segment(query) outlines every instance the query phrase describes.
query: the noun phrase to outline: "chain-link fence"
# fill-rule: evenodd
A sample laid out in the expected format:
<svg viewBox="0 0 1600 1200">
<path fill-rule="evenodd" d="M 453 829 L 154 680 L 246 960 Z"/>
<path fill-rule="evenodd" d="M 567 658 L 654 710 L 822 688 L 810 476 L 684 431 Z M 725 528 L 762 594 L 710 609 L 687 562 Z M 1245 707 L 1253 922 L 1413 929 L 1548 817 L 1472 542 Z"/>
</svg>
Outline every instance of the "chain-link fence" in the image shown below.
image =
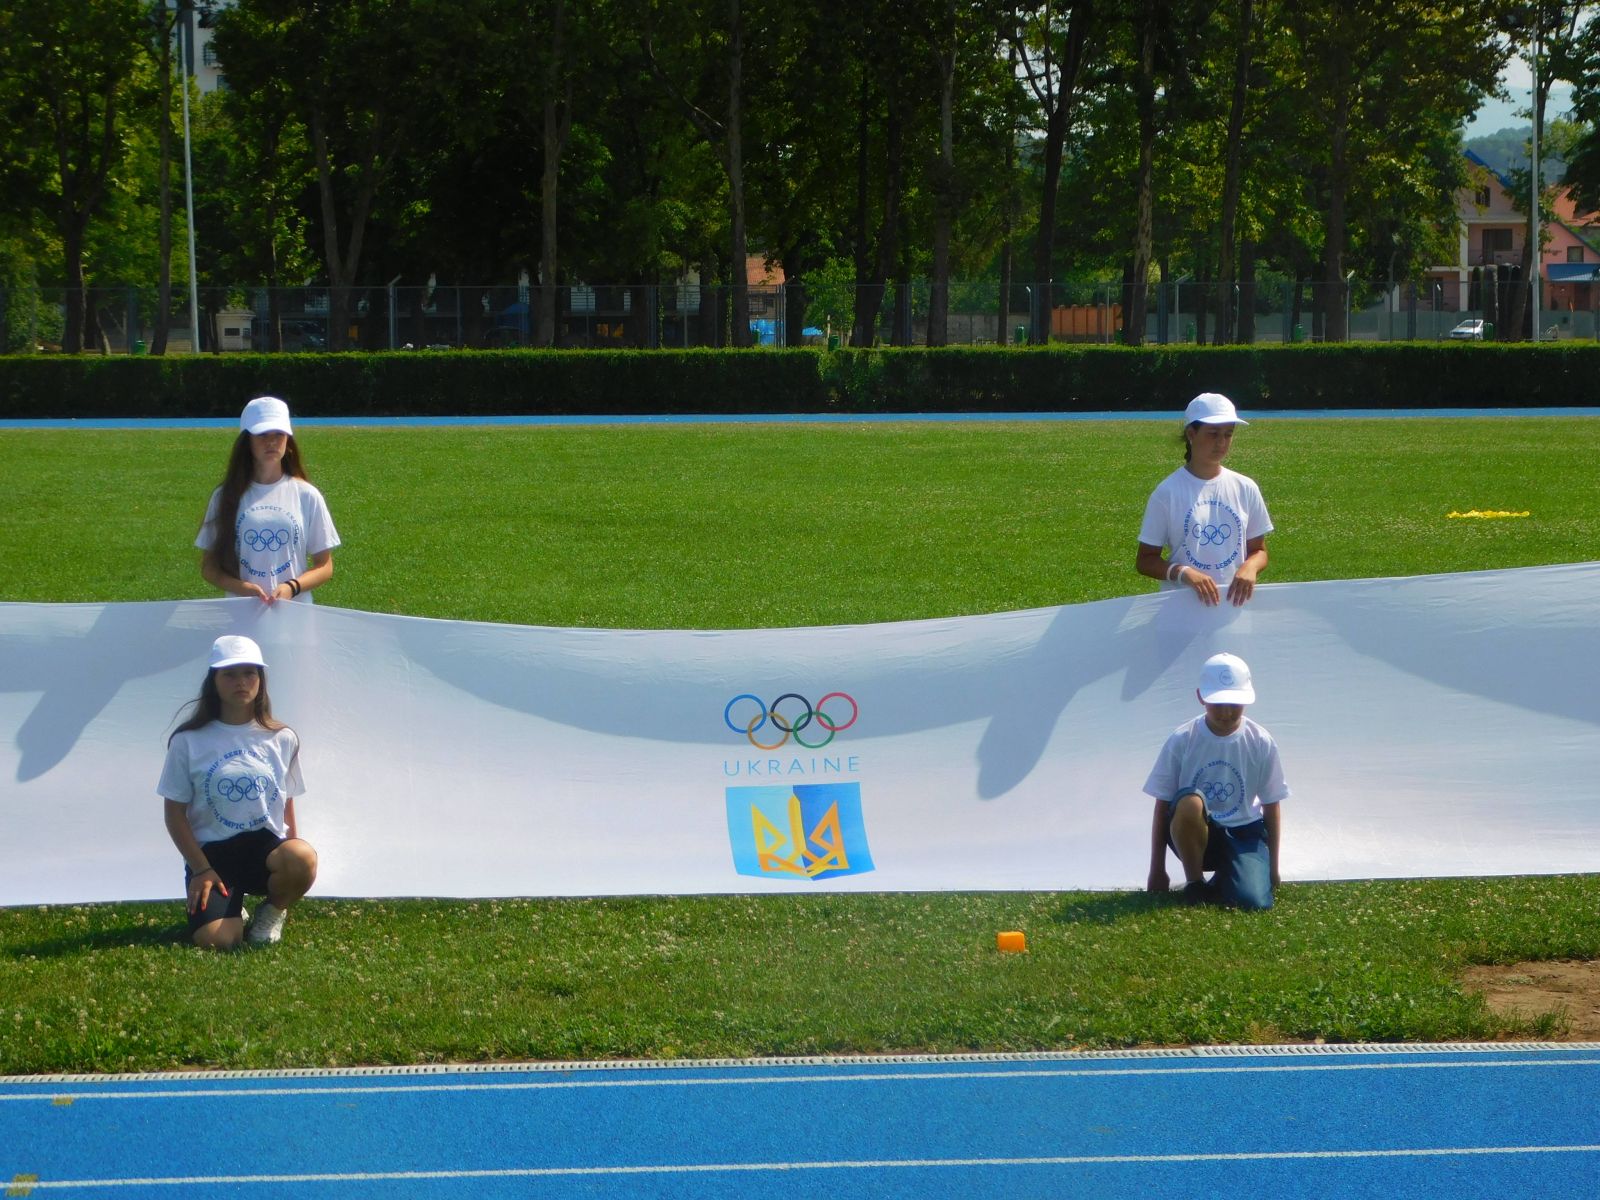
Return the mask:
<svg viewBox="0 0 1600 1200">
<path fill-rule="evenodd" d="M 0 292 L 0 349 L 13 353 L 62 351 L 70 330 L 69 303 L 84 298 L 77 320 L 83 351 L 109 354 L 271 352 L 410 349 L 489 349 L 539 346 L 621 348 L 830 345 L 926 345 L 929 339 L 932 287 L 927 280 L 810 292 L 801 284 L 732 287 L 689 283 L 574 286 L 448 285 L 347 288 L 201 288 L 196 320 L 178 293 L 164 319 L 154 288 L 22 289 Z M 944 339 L 950 345 L 1058 343 L 1239 344 L 1352 341 L 1492 340 L 1507 336 L 1520 283 L 1484 284 L 1452 274 L 1414 283 L 1250 281 L 1225 286 L 1185 279 L 1140 287 L 1112 284 L 1013 284 L 1004 298 L 994 282 L 951 283 Z M 1543 340 L 1595 339 L 1600 285 L 1547 284 L 1537 312 Z M 1533 312 L 1524 301 L 1521 337 L 1532 336 Z M 1143 312 L 1139 339 L 1129 339 L 1130 313 Z M 741 301 L 747 335 L 734 338 Z"/>
</svg>

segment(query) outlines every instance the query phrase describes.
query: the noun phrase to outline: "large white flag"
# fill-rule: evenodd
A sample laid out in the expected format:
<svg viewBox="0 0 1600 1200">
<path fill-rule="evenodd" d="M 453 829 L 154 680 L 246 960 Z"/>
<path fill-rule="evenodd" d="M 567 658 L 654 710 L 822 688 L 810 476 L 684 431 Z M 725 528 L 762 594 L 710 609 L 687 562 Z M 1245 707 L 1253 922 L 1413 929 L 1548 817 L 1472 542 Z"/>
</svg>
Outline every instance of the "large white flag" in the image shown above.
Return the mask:
<svg viewBox="0 0 1600 1200">
<path fill-rule="evenodd" d="M 1600 563 L 1474 574 L 1263 586 L 1245 609 L 1206 609 L 1184 592 L 1040 610 L 870 626 L 705 632 L 556 629 L 430 620 L 243 600 L 91 605 L 0 604 L 0 905 L 178 896 L 183 867 L 164 830 L 155 784 L 176 713 L 198 690 L 211 640 L 223 632 L 249 633 L 265 648 L 275 712 L 301 733 L 306 794 L 296 803 L 302 832 L 322 854 L 318 894 L 479 896 L 857 890 L 1139 888 L 1146 874 L 1152 801 L 1140 791 L 1165 735 L 1196 712 L 1199 665 L 1219 649 L 1241 654 L 1253 667 L 1259 699 L 1250 714 L 1277 737 L 1293 795 L 1283 804 L 1283 869 L 1291 880 L 1600 871 Z"/>
</svg>

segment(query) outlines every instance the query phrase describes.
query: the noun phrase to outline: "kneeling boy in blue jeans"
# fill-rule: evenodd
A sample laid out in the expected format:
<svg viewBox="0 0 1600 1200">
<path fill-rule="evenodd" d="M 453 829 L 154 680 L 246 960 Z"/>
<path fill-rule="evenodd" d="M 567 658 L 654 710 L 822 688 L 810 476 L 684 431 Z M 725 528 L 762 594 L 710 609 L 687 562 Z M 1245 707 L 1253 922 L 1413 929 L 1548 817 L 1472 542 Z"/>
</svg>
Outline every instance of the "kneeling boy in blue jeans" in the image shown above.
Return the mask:
<svg viewBox="0 0 1600 1200">
<path fill-rule="evenodd" d="M 1170 887 L 1165 855 L 1169 845 L 1182 862 L 1186 880 L 1183 896 L 1189 903 L 1213 900 L 1247 909 L 1270 909 L 1279 879 L 1280 801 L 1290 795 L 1274 739 L 1264 728 L 1244 716 L 1244 706 L 1256 700 L 1248 664 L 1232 654 L 1218 654 L 1205 661 L 1197 694 L 1206 710 L 1170 734 L 1143 789 L 1155 799 L 1148 891 L 1165 893 Z M 1208 870 L 1215 873 L 1208 883 L 1203 876 Z"/>
</svg>

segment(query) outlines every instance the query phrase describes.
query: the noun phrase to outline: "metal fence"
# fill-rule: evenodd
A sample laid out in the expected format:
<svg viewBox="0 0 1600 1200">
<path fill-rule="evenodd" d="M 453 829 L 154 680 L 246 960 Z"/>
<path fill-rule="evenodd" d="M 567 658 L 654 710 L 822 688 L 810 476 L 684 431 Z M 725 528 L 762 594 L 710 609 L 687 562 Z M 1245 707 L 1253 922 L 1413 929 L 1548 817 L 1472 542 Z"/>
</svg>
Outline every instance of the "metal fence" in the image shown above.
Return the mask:
<svg viewBox="0 0 1600 1200">
<path fill-rule="evenodd" d="M 456 285 L 351 288 L 343 304 L 326 287 L 201 289 L 199 322 L 191 322 L 186 299 L 177 293 L 165 320 L 167 353 L 296 352 L 336 349 L 490 349 L 541 345 L 540 302 L 550 302 L 554 345 L 575 348 L 679 348 L 733 345 L 734 288 L 683 283 L 556 287 Z M 1455 275 L 1408 284 L 1262 281 L 1227 286 L 1183 280 L 1135 289 L 1117 284 L 1016 284 L 1004 303 L 994 282 L 952 283 L 945 341 L 956 346 L 1040 341 L 1033 331 L 1047 326 L 1052 343 L 1124 342 L 1129 314 L 1141 308 L 1145 344 L 1322 342 L 1343 320 L 1348 341 L 1428 341 L 1495 336 L 1519 284 L 1484 285 Z M 925 279 L 906 284 L 810 293 L 800 284 L 747 286 L 750 345 L 921 345 L 927 342 L 932 289 Z M 83 348 L 90 353 L 141 354 L 156 346 L 161 305 L 153 288 L 93 288 L 87 294 Z M 77 293 L 33 288 L 0 293 L 0 348 L 13 353 L 59 351 L 65 334 L 67 303 Z M 1595 339 L 1600 285 L 1554 284 L 1541 295 L 1540 330 L 1545 340 Z M 857 336 L 858 302 L 870 337 Z"/>
</svg>

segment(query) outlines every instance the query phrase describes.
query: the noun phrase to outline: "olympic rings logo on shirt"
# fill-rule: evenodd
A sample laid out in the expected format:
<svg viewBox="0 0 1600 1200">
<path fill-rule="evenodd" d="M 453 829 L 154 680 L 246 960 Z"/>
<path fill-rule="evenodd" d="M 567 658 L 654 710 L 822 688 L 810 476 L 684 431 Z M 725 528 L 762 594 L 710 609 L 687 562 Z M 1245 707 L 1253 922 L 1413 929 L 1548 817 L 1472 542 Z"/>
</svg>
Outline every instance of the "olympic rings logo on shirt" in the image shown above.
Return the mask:
<svg viewBox="0 0 1600 1200">
<path fill-rule="evenodd" d="M 244 531 L 240 536 L 248 547 L 257 552 L 271 552 L 281 549 L 289 543 L 290 537 L 289 530 L 284 528 L 258 530 L 253 529 Z"/>
<path fill-rule="evenodd" d="M 1231 538 L 1233 531 L 1231 526 L 1227 524 L 1217 525 L 1213 523 L 1196 528 L 1196 537 L 1200 545 L 1222 545 Z"/>
<path fill-rule="evenodd" d="M 1215 811 L 1221 807 L 1223 803 L 1232 799 L 1236 790 L 1233 784 L 1225 781 L 1208 781 L 1201 785 L 1209 809 Z"/>
<path fill-rule="evenodd" d="M 724 722 L 733 733 L 743 734 L 755 748 L 770 751 L 784 746 L 792 737 L 797 744 L 808 749 L 817 749 L 828 745 L 836 735 L 854 725 L 859 717 L 859 706 L 853 697 L 841 691 L 825 694 L 814 707 L 808 699 L 798 693 L 784 693 L 768 704 L 754 694 L 742 693 L 733 697 L 724 708 Z M 770 722 L 780 735 L 776 741 L 766 743 L 758 740 L 755 734 Z M 750 701 L 755 707 L 753 711 L 746 705 L 743 712 L 754 712 L 742 723 L 737 723 L 732 712 L 742 701 Z M 814 724 L 827 731 L 826 736 L 817 741 L 807 741 L 801 734 Z M 843 704 L 848 704 L 851 710 L 847 720 L 836 720 L 842 713 Z M 832 716 L 825 710 L 829 701 L 839 701 Z"/>
<path fill-rule="evenodd" d="M 237 803 L 251 802 L 265 798 L 273 788 L 273 781 L 267 777 L 258 775 L 238 777 L 225 776 L 215 783 L 217 794 L 226 800 Z"/>
</svg>

